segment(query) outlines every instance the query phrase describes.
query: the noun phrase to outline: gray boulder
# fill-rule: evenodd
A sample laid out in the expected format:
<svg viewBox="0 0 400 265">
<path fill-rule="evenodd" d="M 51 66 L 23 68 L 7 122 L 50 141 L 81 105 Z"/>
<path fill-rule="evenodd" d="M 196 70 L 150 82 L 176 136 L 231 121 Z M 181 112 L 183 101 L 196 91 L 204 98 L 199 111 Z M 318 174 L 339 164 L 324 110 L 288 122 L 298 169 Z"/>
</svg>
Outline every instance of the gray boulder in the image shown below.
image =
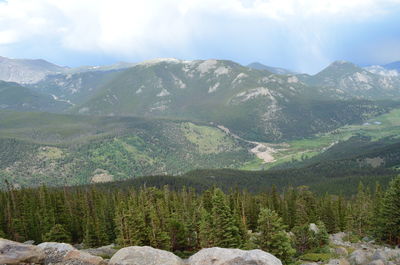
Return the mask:
<svg viewBox="0 0 400 265">
<path fill-rule="evenodd" d="M 189 258 L 188 264 L 191 265 L 237 265 L 255 265 L 253 264 L 262 265 L 282 265 L 281 261 L 277 258 L 271 254 L 260 250 L 254 250 L 246 251 L 238 249 L 228 249 L 215 247 L 211 248 L 203 249 L 195 254 Z"/>
<path fill-rule="evenodd" d="M 355 251 L 350 255 L 349 260 L 351 265 L 363 265 L 368 263 L 372 256 L 372 253 L 366 250 L 359 249 Z"/>
<path fill-rule="evenodd" d="M 62 262 L 63 258 L 71 251 L 76 249 L 69 244 L 63 243 L 50 242 L 46 242 L 38 245 L 38 247 L 42 249 L 45 252 L 46 256 L 44 263 L 45 265 L 50 264 L 52 264 Z"/>
<path fill-rule="evenodd" d="M 36 246 L 20 243 L 0 238 L 0 264 L 10 264 L 33 263 L 42 263 L 45 257 L 44 251 Z"/>
<path fill-rule="evenodd" d="M 112 257 L 109 262 L 110 265 L 184 265 L 183 261 L 177 256 L 170 252 L 149 247 L 132 246 L 132 247 L 123 248 L 116 252 Z"/>
<path fill-rule="evenodd" d="M 115 248 L 115 244 L 110 244 L 112 245 L 104 246 L 98 248 L 82 249 L 81 251 L 88 253 L 92 255 L 103 257 L 112 257 L 117 251 Z"/>
<path fill-rule="evenodd" d="M 35 241 L 33 240 L 30 240 L 23 242 L 23 244 L 34 245 Z"/>
<path fill-rule="evenodd" d="M 327 265 L 350 265 L 350 264 L 347 260 L 342 258 L 343 259 L 331 259 Z"/>
<path fill-rule="evenodd" d="M 346 248 L 342 247 L 338 247 L 334 249 L 334 253 L 340 256 L 347 256 L 348 254 L 348 252 Z"/>
<path fill-rule="evenodd" d="M 100 257 L 91 255 L 91 254 L 81 251 L 77 250 L 73 250 L 69 252 L 68 252 L 61 262 L 56 265 L 106 265 L 109 264 Z"/>
<path fill-rule="evenodd" d="M 75 248 L 69 244 L 63 243 L 49 242 L 45 242 L 37 246 L 45 251 L 46 257 L 43 264 L 48 265 L 54 264 L 61 265 L 102 265 L 107 263 L 100 257 L 94 256 L 88 253 L 80 251 Z"/>
<path fill-rule="evenodd" d="M 385 263 L 381 260 L 374 260 L 371 262 L 367 264 L 369 265 L 385 265 Z"/>
</svg>

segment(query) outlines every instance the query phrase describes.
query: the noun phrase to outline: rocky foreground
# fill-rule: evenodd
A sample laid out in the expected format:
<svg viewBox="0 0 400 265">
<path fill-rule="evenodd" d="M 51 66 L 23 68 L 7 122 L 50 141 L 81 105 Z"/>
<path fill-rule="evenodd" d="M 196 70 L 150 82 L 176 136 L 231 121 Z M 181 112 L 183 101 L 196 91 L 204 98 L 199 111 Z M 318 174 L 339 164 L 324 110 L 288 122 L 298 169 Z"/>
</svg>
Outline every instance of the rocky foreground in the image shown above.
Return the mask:
<svg viewBox="0 0 400 265">
<path fill-rule="evenodd" d="M 112 248 L 103 247 L 102 249 L 79 250 L 68 244 L 62 243 L 42 243 L 37 246 L 19 243 L 3 239 L 0 239 L 0 264 L 11 264 L 32 263 L 50 265 L 143 265 L 206 265 L 210 264 L 219 265 L 241 265 L 282 265 L 281 261 L 274 256 L 266 252 L 259 250 L 244 251 L 236 249 L 211 248 L 202 250 L 192 256 L 187 260 L 183 260 L 177 256 L 170 252 L 149 247 L 140 247 L 136 246 L 128 247 L 113 252 Z M 113 254 L 110 260 L 108 260 L 90 253 L 101 255 Z"/>
<path fill-rule="evenodd" d="M 0 239 L 0 264 L 19 264 L 30 263 L 50 265 L 168 265 L 282 265 L 282 262 L 277 258 L 269 253 L 259 250 L 251 250 L 247 251 L 238 249 L 227 249 L 214 247 L 201 250 L 186 260 L 184 260 L 170 252 L 149 247 L 132 246 L 117 250 L 113 245 L 90 249 L 79 250 L 71 245 L 63 243 L 47 242 L 35 246 L 35 245 L 28 244 L 33 242 L 20 243 L 4 239 Z M 331 250 L 335 257 L 325 262 L 301 263 L 304 265 L 317 265 L 321 264 L 338 265 L 400 265 L 400 249 L 394 249 L 376 245 L 372 242 L 352 243 L 343 240 L 345 233 L 339 233 L 331 236 Z"/>
</svg>

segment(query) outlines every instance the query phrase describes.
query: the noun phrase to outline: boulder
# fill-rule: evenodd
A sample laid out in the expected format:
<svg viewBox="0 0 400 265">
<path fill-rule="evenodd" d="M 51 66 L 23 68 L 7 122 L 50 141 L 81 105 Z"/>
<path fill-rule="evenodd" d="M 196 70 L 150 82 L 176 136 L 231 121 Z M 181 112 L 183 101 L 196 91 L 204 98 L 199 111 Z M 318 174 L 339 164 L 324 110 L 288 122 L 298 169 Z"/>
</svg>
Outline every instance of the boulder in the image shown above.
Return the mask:
<svg viewBox="0 0 400 265">
<path fill-rule="evenodd" d="M 371 262 L 367 264 L 369 265 L 385 265 L 385 263 L 381 260 L 374 260 Z"/>
<path fill-rule="evenodd" d="M 312 231 L 317 234 L 319 233 L 319 229 L 317 225 L 314 223 L 310 223 L 309 226 L 309 230 Z"/>
<path fill-rule="evenodd" d="M 46 242 L 38 245 L 38 247 L 42 249 L 45 252 L 46 256 L 44 263 L 45 265 L 50 264 L 52 264 L 62 262 L 63 258 L 71 251 L 76 249 L 69 244 L 63 243 L 50 242 Z"/>
<path fill-rule="evenodd" d="M 331 259 L 327 265 L 350 265 L 350 264 L 347 260 L 342 258 L 343 259 Z"/>
<path fill-rule="evenodd" d="M 69 251 L 63 259 L 62 262 L 58 263 L 58 265 L 106 265 L 109 264 L 100 257 L 91 255 L 91 254 L 82 251 L 76 250 L 71 250 L 73 251 Z"/>
<path fill-rule="evenodd" d="M 347 246 L 351 246 L 351 243 L 347 241 L 344 241 L 343 239 L 347 234 L 343 232 L 341 232 L 334 234 L 330 235 L 330 241 L 335 245 Z"/>
<path fill-rule="evenodd" d="M 98 248 L 82 249 L 81 251 L 88 253 L 92 255 L 103 257 L 112 257 L 117 251 L 115 248 L 115 244 L 110 244 L 112 245 L 104 246 Z"/>
<path fill-rule="evenodd" d="M 348 256 L 348 252 L 346 248 L 342 247 L 338 247 L 334 249 L 334 253 L 340 256 Z"/>
<path fill-rule="evenodd" d="M 23 242 L 23 244 L 34 245 L 35 241 L 33 240 L 30 240 Z"/>
<path fill-rule="evenodd" d="M 149 247 L 132 246 L 132 247 L 123 248 L 116 252 L 112 257 L 109 262 L 110 265 L 184 265 L 183 261 L 177 256 L 170 252 Z"/>
<path fill-rule="evenodd" d="M 281 261 L 277 258 L 271 254 L 260 250 L 254 250 L 246 251 L 238 249 L 227 249 L 215 247 L 213 248 L 203 249 L 195 254 L 189 258 L 188 263 L 190 265 L 233 265 L 237 264 L 244 265 L 251 265 L 255 264 L 260 265 L 282 265 Z"/>
<path fill-rule="evenodd" d="M 10 264 L 33 263 L 42 263 L 45 258 L 45 254 L 43 250 L 36 246 L 20 243 L 0 238 L 0 264 Z"/>
<path fill-rule="evenodd" d="M 384 248 L 378 249 L 375 251 L 372 257 L 372 260 L 381 260 L 385 261 L 392 260 L 396 260 L 396 258 L 400 258 L 400 250 L 398 249 L 393 249 L 385 247 Z"/>
<path fill-rule="evenodd" d="M 94 256 L 90 254 L 76 249 L 69 244 L 63 243 L 50 242 L 46 242 L 37 246 L 45 251 L 46 257 L 43 264 L 47 265 L 49 264 L 66 265 L 99 265 L 108 264 L 100 257 Z"/>
<path fill-rule="evenodd" d="M 371 259 L 372 255 L 371 253 L 365 250 L 359 249 L 355 251 L 350 255 L 349 260 L 351 265 L 362 265 L 367 264 L 370 259 Z"/>
</svg>

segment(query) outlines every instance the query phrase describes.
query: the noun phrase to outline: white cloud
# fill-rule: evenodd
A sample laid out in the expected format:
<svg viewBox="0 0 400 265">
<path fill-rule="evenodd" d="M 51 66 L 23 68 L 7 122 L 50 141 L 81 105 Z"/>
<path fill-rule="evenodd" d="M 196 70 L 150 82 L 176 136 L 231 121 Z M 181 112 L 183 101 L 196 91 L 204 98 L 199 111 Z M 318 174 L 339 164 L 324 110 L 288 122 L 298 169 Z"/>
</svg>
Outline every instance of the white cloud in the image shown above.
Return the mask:
<svg viewBox="0 0 400 265">
<path fill-rule="evenodd" d="M 0 45 L 22 42 L 34 37 L 57 39 L 66 49 L 81 51 L 101 52 L 112 55 L 133 56 L 140 54 L 144 56 L 152 56 L 155 50 L 160 51 L 173 49 L 178 50 L 191 50 L 190 44 L 196 34 L 206 34 L 208 30 L 215 32 L 215 28 L 206 28 L 203 18 L 210 16 L 218 17 L 223 21 L 227 16 L 231 19 L 253 18 L 287 22 L 290 27 L 297 29 L 297 23 L 318 17 L 329 18 L 365 19 L 386 12 L 390 6 L 399 4 L 400 0 L 263 0 L 112 0 L 8 0 L 8 2 L 0 2 Z M 312 47 L 316 54 L 320 53 L 317 47 Z"/>
</svg>

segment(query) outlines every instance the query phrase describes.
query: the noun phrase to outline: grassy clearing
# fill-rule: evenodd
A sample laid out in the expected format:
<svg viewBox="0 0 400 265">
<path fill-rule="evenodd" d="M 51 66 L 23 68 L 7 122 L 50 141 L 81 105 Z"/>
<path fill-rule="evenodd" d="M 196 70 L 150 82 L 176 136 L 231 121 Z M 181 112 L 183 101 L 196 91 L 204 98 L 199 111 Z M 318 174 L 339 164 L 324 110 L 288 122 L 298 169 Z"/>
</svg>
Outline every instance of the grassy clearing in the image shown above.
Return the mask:
<svg viewBox="0 0 400 265">
<path fill-rule="evenodd" d="M 355 135 L 362 135 L 371 137 L 373 142 L 386 137 L 400 138 L 400 109 L 395 109 L 388 113 L 371 119 L 362 124 L 354 125 L 347 125 L 329 133 L 319 134 L 312 138 L 295 140 L 279 144 L 272 146 L 277 150 L 273 155 L 276 161 L 272 163 L 265 164 L 261 161 L 254 160 L 244 165 L 242 169 L 251 170 L 267 169 L 280 164 L 297 160 L 297 161 L 313 157 L 323 152 L 336 143 L 347 140 Z"/>
<path fill-rule="evenodd" d="M 192 123 L 187 122 L 181 124 L 181 129 L 186 138 L 191 142 L 197 146 L 201 154 L 214 154 L 222 152 L 226 150 L 230 150 L 235 148 L 235 143 L 228 137 L 227 137 L 225 133 L 218 129 L 209 127 L 196 125 Z"/>
</svg>

